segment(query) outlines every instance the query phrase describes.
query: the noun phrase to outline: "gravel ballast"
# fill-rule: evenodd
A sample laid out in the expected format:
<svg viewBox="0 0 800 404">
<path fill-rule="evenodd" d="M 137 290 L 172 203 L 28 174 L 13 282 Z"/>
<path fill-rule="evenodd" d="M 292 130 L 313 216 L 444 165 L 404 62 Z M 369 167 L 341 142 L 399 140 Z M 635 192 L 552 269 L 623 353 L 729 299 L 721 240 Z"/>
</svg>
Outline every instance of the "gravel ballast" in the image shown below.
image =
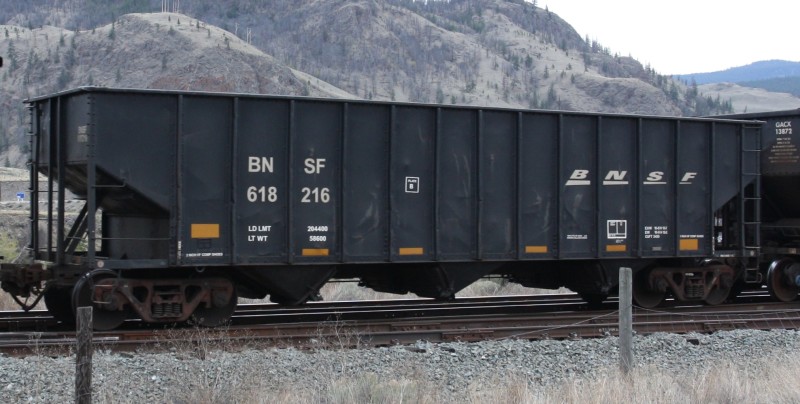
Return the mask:
<svg viewBox="0 0 800 404">
<path fill-rule="evenodd" d="M 436 399 L 455 401 L 466 399 L 483 389 L 523 379 L 534 388 L 553 386 L 575 378 L 597 378 L 618 368 L 617 337 L 599 339 L 544 341 L 507 340 L 473 343 L 453 343 L 433 344 L 421 341 L 413 345 L 376 348 L 336 349 L 308 349 L 282 348 L 250 349 L 234 352 L 202 345 L 168 347 L 165 353 L 110 353 L 97 346 L 93 363 L 93 385 L 95 402 L 158 402 L 227 401 L 270 402 L 270 397 L 286 396 L 292 390 L 305 389 L 318 392 L 330 388 L 332 382 L 345 378 L 362 378 L 375 383 L 399 383 L 422 380 L 426 386 L 435 386 Z M 700 367 L 723 363 L 739 364 L 758 375 L 754 358 L 793 358 L 800 345 L 799 332 L 792 330 L 763 331 L 739 330 L 704 334 L 658 334 L 634 337 L 635 364 L 638 368 L 649 367 L 679 374 Z M 51 357 L 44 353 L 24 358 L 0 356 L 0 395 L 4 402 L 68 402 L 73 400 L 75 357 Z"/>
</svg>

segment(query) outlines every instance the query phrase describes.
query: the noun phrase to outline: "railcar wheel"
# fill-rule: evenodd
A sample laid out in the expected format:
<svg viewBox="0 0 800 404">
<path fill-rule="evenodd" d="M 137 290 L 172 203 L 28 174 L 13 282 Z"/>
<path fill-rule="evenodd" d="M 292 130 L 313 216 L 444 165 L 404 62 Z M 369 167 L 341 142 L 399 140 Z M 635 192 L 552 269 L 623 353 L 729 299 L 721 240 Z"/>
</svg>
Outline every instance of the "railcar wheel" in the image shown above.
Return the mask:
<svg viewBox="0 0 800 404">
<path fill-rule="evenodd" d="M 212 297 L 212 302 L 211 307 L 206 307 L 203 303 L 197 307 L 192 315 L 192 322 L 198 325 L 206 327 L 216 327 L 222 325 L 230 319 L 237 305 L 238 300 L 235 288 L 234 287 L 227 302 L 214 301 L 217 299 L 222 298 L 222 295 Z"/>
<path fill-rule="evenodd" d="M 706 304 L 711 305 L 718 305 L 722 303 L 727 299 L 730 294 L 732 287 L 725 287 L 720 284 L 712 290 L 704 300 Z"/>
<path fill-rule="evenodd" d="M 117 274 L 109 270 L 96 270 L 83 275 L 75 285 L 72 292 L 72 303 L 73 313 L 76 314 L 79 307 L 83 307 L 90 306 L 94 308 L 92 315 L 93 327 L 95 330 L 102 331 L 111 330 L 121 325 L 127 317 L 128 313 L 127 310 L 108 310 L 103 307 L 103 304 L 94 301 L 94 295 L 95 285 L 100 284 L 105 280 L 116 278 Z M 112 301 L 115 296 L 104 293 L 103 299 Z"/>
<path fill-rule="evenodd" d="M 71 289 L 67 288 L 50 288 L 45 293 L 43 298 L 45 306 L 50 314 L 58 321 L 67 324 L 74 324 L 76 320 L 71 303 Z"/>
<path fill-rule="evenodd" d="M 650 270 L 641 270 L 634 275 L 632 297 L 637 306 L 645 308 L 655 308 L 663 301 L 666 295 L 666 290 L 662 291 L 657 290 L 651 287 L 649 280 Z"/>
<path fill-rule="evenodd" d="M 798 294 L 798 288 L 794 278 L 800 274 L 800 264 L 791 259 L 785 258 L 773 262 L 770 266 L 767 273 L 767 285 L 770 295 L 777 300 L 784 302 L 789 302 L 795 300 Z"/>
<path fill-rule="evenodd" d="M 707 305 L 719 305 L 729 298 L 735 282 L 730 276 L 725 273 L 720 273 L 716 286 L 711 290 L 704 300 Z M 705 260 L 701 265 L 701 267 L 720 266 L 724 264 L 715 260 Z M 712 274 L 708 273 L 705 281 L 709 284 L 712 280 Z M 725 268 L 730 268 L 726 266 Z"/>
</svg>

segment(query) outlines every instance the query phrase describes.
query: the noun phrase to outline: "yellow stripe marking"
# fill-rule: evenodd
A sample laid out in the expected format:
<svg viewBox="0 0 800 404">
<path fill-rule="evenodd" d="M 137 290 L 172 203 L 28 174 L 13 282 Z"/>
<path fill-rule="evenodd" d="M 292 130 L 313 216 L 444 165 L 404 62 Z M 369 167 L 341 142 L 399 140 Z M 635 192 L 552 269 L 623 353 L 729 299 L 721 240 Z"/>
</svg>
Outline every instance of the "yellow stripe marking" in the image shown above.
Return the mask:
<svg viewBox="0 0 800 404">
<path fill-rule="evenodd" d="M 547 253 L 548 251 L 548 247 L 546 246 L 526 246 L 525 249 L 525 253 Z"/>
<path fill-rule="evenodd" d="M 306 248 L 302 249 L 302 255 L 305 256 L 328 256 L 329 254 L 329 249 L 317 249 Z"/>
<path fill-rule="evenodd" d="M 421 247 L 406 247 L 404 248 L 399 248 L 399 255 L 423 255 L 425 250 Z"/>
<path fill-rule="evenodd" d="M 679 245 L 679 249 L 682 251 L 695 251 L 699 250 L 699 240 L 697 239 L 680 239 Z"/>
<path fill-rule="evenodd" d="M 191 224 L 191 238 L 195 239 L 199 239 L 220 238 L 220 224 Z"/>
<path fill-rule="evenodd" d="M 606 251 L 609 252 L 624 252 L 627 250 L 626 245 L 620 244 L 617 244 L 613 245 L 606 245 Z"/>
</svg>

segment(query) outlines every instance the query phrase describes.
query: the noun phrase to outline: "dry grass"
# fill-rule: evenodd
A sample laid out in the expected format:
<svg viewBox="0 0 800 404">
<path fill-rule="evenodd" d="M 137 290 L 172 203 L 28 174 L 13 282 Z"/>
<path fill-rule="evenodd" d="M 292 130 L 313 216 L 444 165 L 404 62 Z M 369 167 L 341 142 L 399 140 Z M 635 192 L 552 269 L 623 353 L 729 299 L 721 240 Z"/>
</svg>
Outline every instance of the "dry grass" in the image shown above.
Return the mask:
<svg viewBox="0 0 800 404">
<path fill-rule="evenodd" d="M 598 403 L 800 403 L 800 389 L 796 388 L 800 377 L 799 354 L 789 352 L 738 363 L 727 361 L 697 363 L 694 368 L 677 371 L 666 370 L 655 366 L 638 366 L 628 378 L 615 367 L 596 369 L 589 374 L 571 377 L 544 385 L 523 373 L 490 373 L 489 379 L 475 379 L 465 390 L 452 392 L 419 369 L 398 369 L 388 374 L 376 374 L 363 371 L 345 355 L 325 359 L 325 351 L 315 366 L 299 370 L 317 375 L 302 382 L 277 384 L 269 374 L 274 365 L 262 360 L 240 362 L 235 355 L 243 347 L 219 329 L 194 328 L 164 331 L 169 335 L 168 350 L 187 367 L 178 377 L 187 382 L 185 388 L 165 391 L 159 402 L 182 403 L 343 403 L 428 403 L 451 402 L 529 404 L 550 403 L 587 404 Z M 364 347 L 359 336 L 338 332 L 309 351 Z M 43 373 L 35 370 L 51 366 L 52 358 L 42 349 L 31 360 L 34 375 Z M 98 402 L 126 402 L 124 397 L 115 396 L 109 389 L 97 386 L 94 396 Z M 48 381 L 33 376 L 30 387 L 37 391 Z M 342 328 L 340 323 L 334 322 L 324 327 Z"/>
<path fill-rule="evenodd" d="M 630 377 L 623 376 L 615 369 L 606 369 L 606 375 L 591 378 L 585 377 L 565 380 L 559 385 L 544 387 L 533 384 L 523 376 L 513 375 L 473 383 L 466 392 L 457 392 L 455 396 L 444 394 L 445 389 L 420 375 L 413 378 L 380 376 L 370 373 L 333 378 L 320 385 L 283 385 L 276 389 L 257 387 L 261 384 L 255 377 L 237 384 L 236 388 L 218 386 L 221 391 L 202 391 L 182 392 L 168 401 L 178 403 L 196 402 L 203 403 L 220 403 L 225 402 L 248 403 L 427 403 L 450 402 L 528 404 L 551 403 L 584 404 L 627 403 L 800 403 L 800 390 L 796 387 L 800 371 L 796 358 L 766 358 L 757 362 L 758 372 L 728 362 L 678 373 L 649 367 L 638 367 Z"/>
<path fill-rule="evenodd" d="M 11 235 L 7 233 L 0 233 L 0 254 L 3 258 L 3 262 L 10 262 L 16 258 L 20 254 L 21 248 L 20 246 L 21 242 Z"/>
<path fill-rule="evenodd" d="M 622 403 L 793 403 L 800 402 L 800 390 L 797 385 L 800 369 L 796 364 L 798 358 L 760 358 L 749 364 L 724 362 L 706 367 L 702 363 L 696 368 L 683 372 L 672 372 L 652 367 L 639 367 L 628 378 L 615 369 L 606 369 L 607 373 L 599 377 L 585 377 L 568 379 L 559 385 L 538 389 L 523 378 L 517 378 L 484 392 L 471 394 L 471 402 L 526 403 L 534 404 L 543 403 L 591 404 Z"/>
<path fill-rule="evenodd" d="M 361 376 L 337 378 L 318 389 L 309 388 L 302 386 L 293 386 L 296 388 L 288 388 L 281 392 L 279 402 L 288 403 L 328 403 L 335 404 L 376 403 L 394 404 L 407 403 L 436 403 L 441 401 L 436 399 L 437 395 L 431 384 L 425 381 L 418 381 L 406 379 L 397 379 L 383 378 L 371 373 L 367 373 Z M 271 397 L 262 395 L 256 403 L 269 403 L 274 402 Z"/>
<path fill-rule="evenodd" d="M 334 322 L 324 325 L 317 346 L 312 346 L 310 352 L 319 351 L 322 356 L 315 368 L 305 369 L 319 376 L 302 382 L 283 384 L 270 384 L 270 377 L 264 372 L 271 367 L 258 360 L 243 366 L 236 362 L 232 353 L 242 349 L 239 345 L 220 337 L 220 330 L 200 328 L 174 331 L 171 351 L 178 357 L 199 359 L 203 364 L 184 376 L 199 382 L 190 389 L 169 393 L 164 401 L 176 403 L 399 403 L 428 403 L 449 402 L 531 404 L 548 403 L 588 404 L 615 403 L 800 403 L 800 390 L 796 385 L 800 378 L 799 353 L 782 353 L 741 363 L 727 361 L 698 363 L 694 368 L 676 371 L 653 366 L 640 365 L 627 377 L 614 366 L 543 385 L 523 373 L 493 373 L 492 379 L 475 380 L 465 391 L 451 392 L 419 369 L 398 369 L 393 373 L 379 375 L 363 371 L 345 355 L 324 359 L 325 351 L 364 347 L 361 337 L 342 332 L 341 323 Z M 331 333 L 329 327 L 341 331 Z"/>
</svg>

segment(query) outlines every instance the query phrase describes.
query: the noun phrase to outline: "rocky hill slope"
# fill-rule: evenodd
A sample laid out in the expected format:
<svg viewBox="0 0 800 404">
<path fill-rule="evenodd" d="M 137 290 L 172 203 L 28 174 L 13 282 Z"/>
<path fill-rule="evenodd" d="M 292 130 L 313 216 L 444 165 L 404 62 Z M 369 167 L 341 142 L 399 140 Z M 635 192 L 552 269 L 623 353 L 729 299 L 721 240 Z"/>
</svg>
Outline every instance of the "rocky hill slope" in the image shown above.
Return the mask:
<svg viewBox="0 0 800 404">
<path fill-rule="evenodd" d="M 730 108 L 632 59 L 615 55 L 598 43 L 582 39 L 572 27 L 555 14 L 520 0 L 455 0 L 447 2 L 416 2 L 409 0 L 275 0 L 271 1 L 205 0 L 183 2 L 179 11 L 175 1 L 148 0 L 93 2 L 70 0 L 5 0 L 0 17 L 0 54 L 7 56 L 0 74 L 0 165 L 22 165 L 25 148 L 25 110 L 19 106 L 24 98 L 87 85 L 347 97 L 434 103 L 674 115 L 704 115 Z M 161 12 L 165 8 L 183 13 Z"/>
<path fill-rule="evenodd" d="M 0 24 L 0 34 L 9 36 L 0 42 L 0 52 L 6 55 L 6 62 L 0 73 L 0 131 L 11 135 L 0 139 L 4 165 L 20 165 L 26 145 L 24 127 L 27 117 L 22 102 L 26 98 L 60 91 L 79 86 L 91 85 L 115 87 L 146 88 L 304 95 L 326 97 L 352 97 L 354 96 L 329 84 L 290 68 L 226 31 L 180 14 L 157 13 L 124 15 L 111 24 L 83 31 L 74 31 L 48 26 L 32 29 Z"/>
<path fill-rule="evenodd" d="M 675 77 L 688 82 L 695 81 L 698 85 L 727 82 L 735 83 L 750 82 L 777 78 L 796 77 L 800 77 L 800 62 L 795 62 L 783 60 L 768 60 L 756 62 L 743 66 L 729 68 L 721 71 L 680 75 Z"/>
<path fill-rule="evenodd" d="M 696 87 L 707 96 L 730 100 L 735 107 L 735 112 L 757 112 L 792 109 L 800 108 L 800 62 L 795 62 L 780 60 L 771 60 L 752 63 L 748 65 L 731 68 L 722 71 L 682 75 L 675 77 Z"/>
<path fill-rule="evenodd" d="M 760 112 L 796 109 L 800 108 L 800 97 L 784 92 L 771 92 L 761 88 L 754 88 L 732 83 L 722 82 L 724 83 L 716 83 L 706 84 L 698 86 L 701 91 L 708 96 L 715 97 L 722 99 L 729 99 L 736 107 L 736 112 Z"/>
</svg>

